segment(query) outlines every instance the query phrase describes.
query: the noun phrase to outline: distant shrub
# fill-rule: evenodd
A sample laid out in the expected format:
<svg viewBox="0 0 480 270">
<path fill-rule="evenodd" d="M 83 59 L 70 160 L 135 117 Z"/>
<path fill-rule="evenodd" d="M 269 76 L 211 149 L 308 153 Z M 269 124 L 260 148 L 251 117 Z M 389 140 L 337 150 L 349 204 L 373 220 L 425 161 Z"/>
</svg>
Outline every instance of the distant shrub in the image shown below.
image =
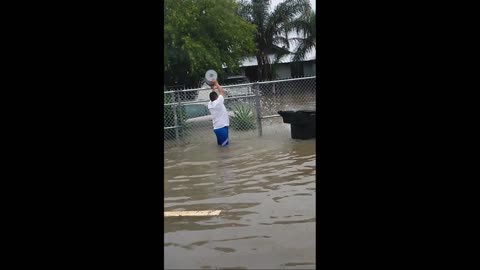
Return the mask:
<svg viewBox="0 0 480 270">
<path fill-rule="evenodd" d="M 238 130 L 249 130 L 257 128 L 256 127 L 256 123 L 255 125 L 256 120 L 250 106 L 248 104 L 242 103 L 238 103 L 233 106 L 234 110 L 234 116 L 231 118 L 230 125 L 233 129 Z"/>
</svg>

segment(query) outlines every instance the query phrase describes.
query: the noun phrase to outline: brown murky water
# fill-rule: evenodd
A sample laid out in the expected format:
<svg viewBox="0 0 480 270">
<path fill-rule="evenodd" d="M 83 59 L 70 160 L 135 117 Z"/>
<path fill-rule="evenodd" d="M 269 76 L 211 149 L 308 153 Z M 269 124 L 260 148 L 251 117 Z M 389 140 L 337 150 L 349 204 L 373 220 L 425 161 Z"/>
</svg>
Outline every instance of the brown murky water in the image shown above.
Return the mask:
<svg viewBox="0 0 480 270">
<path fill-rule="evenodd" d="M 164 254 L 165 269 L 315 269 L 315 180 L 316 166 L 315 139 L 302 141 L 291 139 L 288 134 L 258 138 L 258 137 L 234 140 L 228 148 L 220 148 L 215 145 L 215 139 L 213 133 L 211 142 L 181 148 L 172 148 L 165 151 L 165 180 L 164 184 L 165 198 L 164 205 L 165 211 L 184 210 L 222 210 L 219 216 L 207 217 L 164 217 Z"/>
</svg>

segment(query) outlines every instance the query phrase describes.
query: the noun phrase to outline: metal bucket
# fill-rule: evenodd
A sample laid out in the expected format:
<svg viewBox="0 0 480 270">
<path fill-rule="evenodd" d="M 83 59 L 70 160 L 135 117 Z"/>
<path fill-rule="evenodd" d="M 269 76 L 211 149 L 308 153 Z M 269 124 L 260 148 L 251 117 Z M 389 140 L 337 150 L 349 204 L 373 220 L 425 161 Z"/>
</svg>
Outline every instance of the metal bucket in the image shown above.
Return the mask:
<svg viewBox="0 0 480 270">
<path fill-rule="evenodd" d="M 217 80 L 217 73 L 213 70 L 208 70 L 205 75 L 205 79 L 207 84 L 210 86 L 214 85 L 213 84 L 213 80 Z"/>
</svg>

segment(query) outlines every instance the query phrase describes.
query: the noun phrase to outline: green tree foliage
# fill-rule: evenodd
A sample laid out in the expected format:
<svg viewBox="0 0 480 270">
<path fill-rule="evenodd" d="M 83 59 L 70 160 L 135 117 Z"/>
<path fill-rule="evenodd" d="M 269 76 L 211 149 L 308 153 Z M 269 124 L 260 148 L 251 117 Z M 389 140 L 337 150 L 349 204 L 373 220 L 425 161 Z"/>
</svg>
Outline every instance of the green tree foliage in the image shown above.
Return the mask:
<svg viewBox="0 0 480 270">
<path fill-rule="evenodd" d="M 255 49 L 254 36 L 255 26 L 242 19 L 238 14 L 238 4 L 233 0 L 165 0 L 164 13 L 164 69 L 166 85 L 184 84 L 188 86 L 197 86 L 198 81 L 202 78 L 208 69 L 215 69 L 221 77 L 223 73 L 222 64 L 227 66 L 229 72 L 235 72 L 244 57 L 253 53 Z"/>
<path fill-rule="evenodd" d="M 258 64 L 258 75 L 260 79 L 272 80 L 274 76 L 272 68 L 272 64 L 269 58 L 269 54 L 275 55 L 274 63 L 279 61 L 281 57 L 291 53 L 289 50 L 289 39 L 288 34 L 292 27 L 292 23 L 300 16 L 311 10 L 310 4 L 308 0 L 286 0 L 276 6 L 272 12 L 269 11 L 271 2 L 268 0 L 239 0 L 240 5 L 239 14 L 247 21 L 257 26 L 255 36 L 255 40 L 257 47 L 256 56 Z"/>
</svg>

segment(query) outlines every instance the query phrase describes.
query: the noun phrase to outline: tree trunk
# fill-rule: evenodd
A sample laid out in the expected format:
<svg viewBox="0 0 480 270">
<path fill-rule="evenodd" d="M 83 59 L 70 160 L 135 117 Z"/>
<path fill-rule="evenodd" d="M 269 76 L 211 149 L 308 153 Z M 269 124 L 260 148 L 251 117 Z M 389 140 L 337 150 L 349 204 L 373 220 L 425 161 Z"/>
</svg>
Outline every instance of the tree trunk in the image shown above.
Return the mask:
<svg viewBox="0 0 480 270">
<path fill-rule="evenodd" d="M 263 71 L 263 61 L 260 55 L 261 54 L 257 54 L 256 56 L 257 60 L 257 75 L 258 81 L 263 81 L 264 77 L 263 79 L 262 69 Z"/>
<path fill-rule="evenodd" d="M 264 73 L 264 78 L 267 80 L 272 80 L 272 69 L 269 57 L 265 54 L 263 54 Z"/>
<path fill-rule="evenodd" d="M 259 77 L 259 80 L 263 81 L 268 80 L 272 80 L 273 78 L 272 68 L 269 59 L 268 55 L 262 52 L 260 52 L 260 53 L 256 55 L 258 66 L 257 73 Z"/>
</svg>

